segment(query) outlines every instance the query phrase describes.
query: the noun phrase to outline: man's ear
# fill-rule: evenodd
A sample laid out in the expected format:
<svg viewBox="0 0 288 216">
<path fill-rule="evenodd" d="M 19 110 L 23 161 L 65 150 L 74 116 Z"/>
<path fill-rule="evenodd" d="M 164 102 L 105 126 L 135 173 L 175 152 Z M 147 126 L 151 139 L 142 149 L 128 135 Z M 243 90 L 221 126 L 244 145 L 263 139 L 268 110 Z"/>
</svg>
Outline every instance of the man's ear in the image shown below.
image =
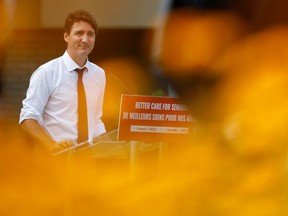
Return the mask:
<svg viewBox="0 0 288 216">
<path fill-rule="evenodd" d="M 68 37 L 69 37 L 68 33 L 65 32 L 64 35 L 64 39 L 67 43 L 68 41 Z"/>
</svg>

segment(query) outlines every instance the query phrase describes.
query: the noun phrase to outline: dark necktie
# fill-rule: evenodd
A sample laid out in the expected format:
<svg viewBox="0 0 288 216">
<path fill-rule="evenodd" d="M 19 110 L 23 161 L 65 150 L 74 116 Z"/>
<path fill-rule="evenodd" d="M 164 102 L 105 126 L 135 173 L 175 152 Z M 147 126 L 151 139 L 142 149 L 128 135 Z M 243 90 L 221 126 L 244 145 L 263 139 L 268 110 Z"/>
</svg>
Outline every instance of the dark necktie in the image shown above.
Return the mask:
<svg viewBox="0 0 288 216">
<path fill-rule="evenodd" d="M 85 70 L 85 67 L 81 69 L 76 69 L 76 70 L 78 73 L 78 143 L 80 143 L 88 140 L 88 126 L 87 113 L 87 109 L 86 96 L 84 87 L 82 79 L 84 70 Z"/>
</svg>

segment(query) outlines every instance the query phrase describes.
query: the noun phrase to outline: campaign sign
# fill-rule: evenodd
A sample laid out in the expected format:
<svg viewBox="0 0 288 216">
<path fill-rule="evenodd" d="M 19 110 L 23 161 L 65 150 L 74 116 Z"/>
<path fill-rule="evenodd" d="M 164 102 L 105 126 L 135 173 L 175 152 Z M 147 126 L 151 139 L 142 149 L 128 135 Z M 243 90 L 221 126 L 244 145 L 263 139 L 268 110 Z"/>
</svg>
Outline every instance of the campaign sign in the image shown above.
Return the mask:
<svg viewBox="0 0 288 216">
<path fill-rule="evenodd" d="M 144 141 L 149 142 L 160 141 L 164 142 L 169 141 L 182 141 L 187 140 L 192 131 L 193 119 L 188 109 L 187 105 L 181 103 L 178 98 L 149 96 L 133 95 L 126 95 L 124 93 L 121 97 L 121 105 L 119 114 L 118 135 L 118 140 L 123 140 Z"/>
</svg>

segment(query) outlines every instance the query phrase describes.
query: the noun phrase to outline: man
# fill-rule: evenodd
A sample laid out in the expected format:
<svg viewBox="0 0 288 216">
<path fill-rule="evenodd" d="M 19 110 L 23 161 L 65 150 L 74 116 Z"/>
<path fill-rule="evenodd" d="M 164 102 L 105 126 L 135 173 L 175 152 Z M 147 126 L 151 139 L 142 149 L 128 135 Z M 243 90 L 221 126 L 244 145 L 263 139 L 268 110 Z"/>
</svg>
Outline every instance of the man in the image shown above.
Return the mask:
<svg viewBox="0 0 288 216">
<path fill-rule="evenodd" d="M 65 22 L 64 31 L 64 39 L 67 43 L 67 49 L 62 56 L 46 63 L 39 67 L 32 75 L 26 97 L 23 101 L 23 107 L 21 110 L 19 123 L 24 130 L 38 143 L 50 152 L 55 152 L 72 146 L 76 143 L 83 142 L 78 140 L 78 135 L 81 129 L 78 129 L 78 87 L 78 69 L 84 69 L 82 81 L 83 79 L 84 90 L 86 94 L 87 108 L 87 118 L 88 134 L 86 140 L 90 141 L 95 137 L 106 132 L 105 127 L 101 119 L 106 78 L 104 70 L 88 60 L 88 56 L 94 47 L 96 34 L 98 29 L 97 24 L 93 16 L 86 11 L 78 10 L 68 15 Z"/>
</svg>

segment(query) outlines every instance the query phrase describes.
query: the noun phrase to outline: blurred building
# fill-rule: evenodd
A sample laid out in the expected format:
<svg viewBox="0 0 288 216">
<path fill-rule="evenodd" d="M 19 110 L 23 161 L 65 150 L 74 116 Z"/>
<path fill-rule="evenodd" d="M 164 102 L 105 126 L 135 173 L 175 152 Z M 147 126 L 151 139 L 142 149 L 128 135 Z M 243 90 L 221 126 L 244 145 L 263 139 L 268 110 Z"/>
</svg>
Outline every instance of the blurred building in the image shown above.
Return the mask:
<svg viewBox="0 0 288 216">
<path fill-rule="evenodd" d="M 68 0 L 61 1 L 53 0 L 1 0 L 1 23 L 0 28 L 3 33 L 0 38 L 0 63 L 1 115 L 14 121 L 18 119 L 18 114 L 29 82 L 29 78 L 34 70 L 43 63 L 62 54 L 66 48 L 62 37 L 64 20 L 68 13 L 77 9 L 86 9 L 94 14 L 99 24 L 100 30 L 94 50 L 90 57 L 92 61 L 100 65 L 103 63 L 108 74 L 110 65 L 106 61 L 116 61 L 120 57 L 124 57 L 134 64 L 146 71 L 147 79 L 151 81 L 151 85 L 130 92 L 130 93 L 157 94 L 165 94 L 165 77 L 159 77 L 149 65 L 152 53 L 150 45 L 159 42 L 154 36 L 168 13 L 173 10 L 186 7 L 204 10 L 208 9 L 229 10 L 238 14 L 249 23 L 251 32 L 276 24 L 287 23 L 288 19 L 286 15 L 288 4 L 285 0 L 272 1 L 268 0 L 196 0 L 150 0 L 137 2 L 132 0 L 112 0 L 100 1 L 86 0 L 81 2 Z M 134 80 L 127 81 L 120 71 L 113 71 L 118 76 L 120 81 L 129 87 Z M 164 93 L 160 90 L 164 88 Z"/>
</svg>

